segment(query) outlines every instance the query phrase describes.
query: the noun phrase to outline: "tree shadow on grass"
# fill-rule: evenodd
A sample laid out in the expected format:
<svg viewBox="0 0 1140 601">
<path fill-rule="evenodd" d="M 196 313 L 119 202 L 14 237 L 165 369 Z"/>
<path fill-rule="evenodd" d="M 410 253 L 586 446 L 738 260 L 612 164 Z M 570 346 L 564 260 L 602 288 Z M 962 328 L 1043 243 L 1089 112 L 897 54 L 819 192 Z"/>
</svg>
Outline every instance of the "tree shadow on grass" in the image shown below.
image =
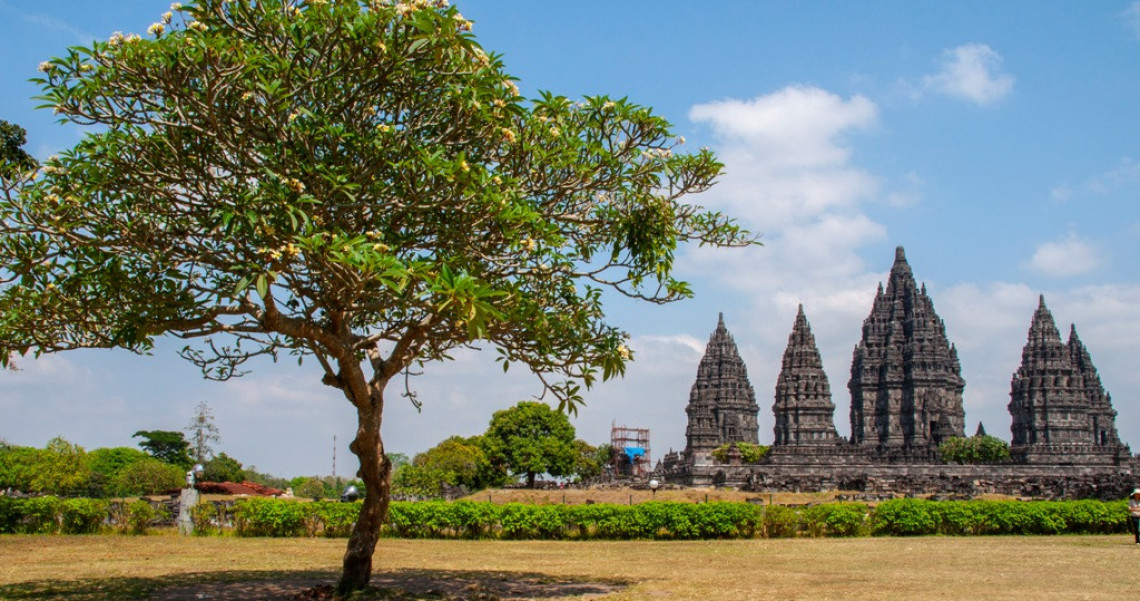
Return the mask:
<svg viewBox="0 0 1140 601">
<path fill-rule="evenodd" d="M 332 586 L 340 575 L 338 571 L 232 571 L 145 578 L 119 577 L 96 579 L 40 581 L 0 585 L 0 599 L 19 601 L 131 601 L 145 599 L 168 601 L 324 601 L 332 598 Z M 374 573 L 371 588 L 352 597 L 353 601 L 508 601 L 528 599 L 592 599 L 618 591 L 633 583 L 619 580 L 592 580 L 559 577 L 533 572 L 462 571 L 434 570 L 394 570 Z"/>
</svg>

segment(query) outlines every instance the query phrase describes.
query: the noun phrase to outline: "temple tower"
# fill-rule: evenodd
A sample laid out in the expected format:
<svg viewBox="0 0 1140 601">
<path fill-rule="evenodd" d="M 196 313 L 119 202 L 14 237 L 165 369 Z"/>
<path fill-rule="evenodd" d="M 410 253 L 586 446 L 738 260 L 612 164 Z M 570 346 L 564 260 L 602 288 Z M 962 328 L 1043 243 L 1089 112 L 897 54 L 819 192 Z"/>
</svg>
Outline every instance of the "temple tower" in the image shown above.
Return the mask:
<svg viewBox="0 0 1140 601">
<path fill-rule="evenodd" d="M 1072 324 L 1067 345 L 1071 361 L 1081 374 L 1084 395 L 1088 403 L 1089 423 L 1093 445 L 1117 445 L 1121 443 L 1115 425 L 1116 412 L 1111 404 L 1111 396 L 1104 390 L 1101 380 L 1088 351 L 1079 338 L 1075 326 Z"/>
<path fill-rule="evenodd" d="M 800 305 L 793 329 L 789 337 L 776 387 L 775 400 L 773 407 L 775 421 L 773 446 L 834 445 L 839 441 L 834 424 L 834 408 L 828 379 L 823 369 L 821 357 L 802 305 Z"/>
<path fill-rule="evenodd" d="M 1129 451 L 1120 441 L 1115 428 L 1115 415 L 1110 396 L 1105 392 L 1090 355 L 1072 327 L 1068 344 L 1063 343 L 1052 315 L 1041 296 L 1031 324 L 1020 367 L 1012 376 L 1009 410 L 1011 414 L 1012 453 L 1015 460 L 1030 463 L 1053 463 L 1126 462 Z"/>
<path fill-rule="evenodd" d="M 880 284 L 870 314 L 864 321 L 862 339 L 854 351 L 850 378 L 852 442 L 881 448 L 930 449 L 949 436 L 964 436 L 963 380 L 956 350 L 947 339 L 944 324 L 937 314 L 925 288 L 917 286 L 903 248 L 898 246 L 886 289 Z"/>
<path fill-rule="evenodd" d="M 707 455 L 722 444 L 736 442 L 758 443 L 757 415 L 759 410 L 746 368 L 731 334 L 726 329 L 722 313 L 698 367 L 697 377 L 691 389 L 689 403 L 686 409 L 688 420 L 686 431 L 686 454 L 691 457 L 697 454 Z"/>
</svg>

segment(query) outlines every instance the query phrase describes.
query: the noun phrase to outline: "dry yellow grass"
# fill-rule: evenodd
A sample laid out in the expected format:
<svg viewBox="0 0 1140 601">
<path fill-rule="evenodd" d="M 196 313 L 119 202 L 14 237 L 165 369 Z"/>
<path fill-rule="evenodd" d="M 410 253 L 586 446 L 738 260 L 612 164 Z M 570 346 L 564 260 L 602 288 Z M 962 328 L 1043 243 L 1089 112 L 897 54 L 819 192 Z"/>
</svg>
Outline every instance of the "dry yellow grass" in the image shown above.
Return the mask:
<svg viewBox="0 0 1140 601">
<path fill-rule="evenodd" d="M 947 599 L 1060 601 L 1133 599 L 1140 595 L 1140 548 L 1122 536 L 1061 536 L 1053 537 L 961 537 L 757 540 L 686 542 L 545 542 L 381 540 L 376 557 L 376 583 L 415 592 L 400 599 L 468 598 L 466 587 L 509 592 L 503 598 L 590 598 L 617 601 L 676 599 L 711 601 L 763 600 L 943 600 Z M 0 536 L 0 599 L 287 599 L 299 589 L 335 580 L 345 540 L 87 536 Z"/>
</svg>

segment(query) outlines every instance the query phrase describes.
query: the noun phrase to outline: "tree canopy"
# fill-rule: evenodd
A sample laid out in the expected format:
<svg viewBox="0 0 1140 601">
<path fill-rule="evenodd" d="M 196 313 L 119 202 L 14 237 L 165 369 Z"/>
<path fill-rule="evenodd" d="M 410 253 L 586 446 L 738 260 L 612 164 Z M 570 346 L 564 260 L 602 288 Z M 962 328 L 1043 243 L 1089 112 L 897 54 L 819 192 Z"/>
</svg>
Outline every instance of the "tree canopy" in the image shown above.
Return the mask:
<svg viewBox="0 0 1140 601">
<path fill-rule="evenodd" d="M 338 591 L 344 593 L 366 585 L 379 528 L 387 509 L 389 469 L 380 435 L 386 387 L 422 363 L 447 359 L 452 350 L 479 345 L 496 349 L 501 365 L 524 364 L 565 408 L 582 403 L 581 386 L 622 374 L 631 355 L 624 332 L 604 320 L 602 290 L 656 303 L 690 297 L 690 287 L 673 275 L 674 253 L 682 242 L 739 247 L 755 240 L 727 218 L 682 200 L 711 186 L 723 167 L 707 149 L 684 154 L 667 121 L 631 101 L 595 96 L 575 101 L 549 92 L 525 101 L 497 55 L 483 51 L 471 33 L 472 24 L 444 0 L 196 0 L 177 5 L 143 36 L 119 34 L 42 63 L 42 101 L 67 121 L 96 126 L 74 147 L 46 161 L 34 181 L 4 179 L 0 208 L 0 366 L 16 354 L 117 347 L 145 353 L 164 334 L 188 340 L 182 354 L 214 379 L 234 377 L 251 357 L 289 354 L 318 363 L 323 383 L 339 390 L 356 410 L 359 428 L 352 444 L 368 494 L 352 535 Z"/>
<path fill-rule="evenodd" d="M 485 448 L 492 463 L 502 465 L 514 474 L 524 476 L 529 487 L 533 487 L 538 474 L 546 473 L 556 477 L 570 475 L 574 470 L 578 450 L 575 446 L 575 431 L 566 415 L 541 402 L 524 401 L 511 408 L 495 412 L 484 436 Z"/>
<path fill-rule="evenodd" d="M 157 459 L 185 470 L 190 468 L 194 465 L 194 461 L 190 454 L 190 444 L 185 438 L 182 432 L 160 430 L 136 431 L 131 438 L 141 438 L 138 446 Z"/>
<path fill-rule="evenodd" d="M 26 139 L 26 132 L 22 127 L 0 119 L 0 176 L 5 178 L 14 177 L 23 172 L 33 170 L 38 166 L 34 158 L 23 149 Z"/>
</svg>

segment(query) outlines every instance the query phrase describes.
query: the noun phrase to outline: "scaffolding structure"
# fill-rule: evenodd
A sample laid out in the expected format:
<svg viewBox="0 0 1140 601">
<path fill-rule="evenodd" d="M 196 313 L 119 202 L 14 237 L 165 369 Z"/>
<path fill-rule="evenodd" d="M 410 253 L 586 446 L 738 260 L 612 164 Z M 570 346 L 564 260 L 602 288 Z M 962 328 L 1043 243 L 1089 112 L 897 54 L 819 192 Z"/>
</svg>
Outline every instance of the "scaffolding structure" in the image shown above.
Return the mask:
<svg viewBox="0 0 1140 601">
<path fill-rule="evenodd" d="M 632 428 L 624 426 L 618 426 L 614 423 L 611 430 L 611 444 L 613 451 L 613 474 L 637 477 L 648 475 L 652 470 L 650 447 L 650 430 L 646 428 Z"/>
</svg>

